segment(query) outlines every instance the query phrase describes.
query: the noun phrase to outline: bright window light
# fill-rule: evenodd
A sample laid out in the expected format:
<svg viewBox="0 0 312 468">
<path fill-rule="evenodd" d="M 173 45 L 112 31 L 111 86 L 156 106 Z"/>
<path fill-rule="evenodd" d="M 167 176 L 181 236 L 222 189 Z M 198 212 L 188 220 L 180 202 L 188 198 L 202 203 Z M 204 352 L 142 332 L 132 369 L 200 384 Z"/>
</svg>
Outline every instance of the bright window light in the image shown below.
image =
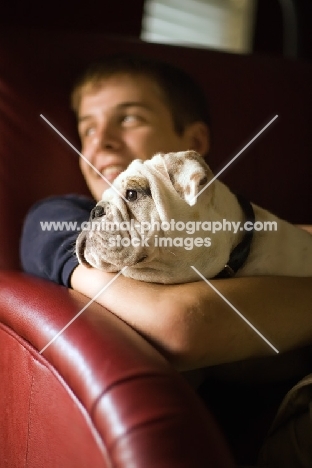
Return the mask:
<svg viewBox="0 0 312 468">
<path fill-rule="evenodd" d="M 142 25 L 141 39 L 148 42 L 165 43 L 170 44 L 208 47 L 236 53 L 248 53 L 252 51 L 252 46 L 256 5 L 256 0 L 146 0 L 144 10 Z"/>
</svg>

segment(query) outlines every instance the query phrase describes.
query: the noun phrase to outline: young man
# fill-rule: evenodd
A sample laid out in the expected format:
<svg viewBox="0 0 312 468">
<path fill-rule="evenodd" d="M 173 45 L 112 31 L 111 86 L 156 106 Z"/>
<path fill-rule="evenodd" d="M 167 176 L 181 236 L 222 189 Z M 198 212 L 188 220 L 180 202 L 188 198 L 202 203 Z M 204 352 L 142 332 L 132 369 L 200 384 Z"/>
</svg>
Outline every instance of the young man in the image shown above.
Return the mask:
<svg viewBox="0 0 312 468">
<path fill-rule="evenodd" d="M 73 106 L 78 118 L 78 129 L 82 145 L 82 153 L 91 166 L 84 159 L 80 160 L 81 171 L 94 198 L 97 202 L 108 185 L 100 174 L 110 182 L 135 158 L 148 159 L 156 153 L 194 149 L 204 157 L 209 151 L 210 142 L 208 113 L 202 93 L 187 75 L 171 66 L 143 59 L 107 59 L 103 64 L 90 70 L 78 83 L 73 92 Z M 143 283 L 119 276 L 96 301 L 136 329 L 159 349 L 177 369 L 182 371 L 210 366 L 225 380 L 246 381 L 254 382 L 262 362 L 257 359 L 236 366 L 234 362 L 263 357 L 272 358 L 273 370 L 268 378 L 289 383 L 300 379 L 308 370 L 300 368 L 295 370 L 288 365 L 282 366 L 284 356 L 277 356 L 267 344 L 231 310 L 227 304 L 204 282 L 176 285 L 166 285 Z M 212 284 L 282 353 L 312 344 L 311 306 L 312 300 L 312 278 L 254 277 L 216 281 Z M 31 211 L 25 223 L 21 247 L 22 263 L 27 272 L 44 277 L 73 288 L 91 298 L 115 275 L 79 265 L 73 253 L 74 245 L 78 232 L 57 231 L 48 233 L 41 231 L 39 221 L 87 221 L 95 201 L 75 196 L 51 198 L 38 204 Z"/>
</svg>

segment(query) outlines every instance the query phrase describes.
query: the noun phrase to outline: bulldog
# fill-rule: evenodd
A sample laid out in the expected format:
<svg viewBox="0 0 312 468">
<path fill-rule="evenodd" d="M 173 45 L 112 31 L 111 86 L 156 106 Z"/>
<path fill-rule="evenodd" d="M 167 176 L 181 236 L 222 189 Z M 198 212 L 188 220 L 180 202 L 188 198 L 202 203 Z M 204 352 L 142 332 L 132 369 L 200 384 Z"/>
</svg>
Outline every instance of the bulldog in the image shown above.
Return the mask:
<svg viewBox="0 0 312 468">
<path fill-rule="evenodd" d="M 76 241 L 76 254 L 80 263 L 110 272 L 122 271 L 123 275 L 138 280 L 168 284 L 200 281 L 199 272 L 204 278 L 262 275 L 312 276 L 312 236 L 307 232 L 277 217 L 271 213 L 235 194 L 225 185 L 216 179 L 202 157 L 193 150 L 179 153 L 157 154 L 148 161 L 134 160 L 125 171 L 116 178 L 112 187 L 104 192 L 102 198 L 91 212 L 88 228 L 81 232 Z"/>
</svg>

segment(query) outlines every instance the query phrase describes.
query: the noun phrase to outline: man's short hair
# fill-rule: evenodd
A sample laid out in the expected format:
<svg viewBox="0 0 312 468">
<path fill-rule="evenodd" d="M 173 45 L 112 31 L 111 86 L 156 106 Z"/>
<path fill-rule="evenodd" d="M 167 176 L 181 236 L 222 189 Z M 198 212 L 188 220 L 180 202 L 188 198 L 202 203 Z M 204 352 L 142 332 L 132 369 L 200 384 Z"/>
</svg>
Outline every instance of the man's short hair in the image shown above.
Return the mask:
<svg viewBox="0 0 312 468">
<path fill-rule="evenodd" d="M 145 57 L 134 55 L 118 55 L 108 56 L 101 61 L 90 66 L 78 80 L 73 89 L 71 97 L 71 102 L 73 110 L 78 113 L 81 98 L 83 94 L 87 89 L 91 90 L 99 88 L 104 80 L 116 74 L 124 74 L 145 76 L 153 80 L 158 86 L 163 94 L 165 103 L 171 111 L 173 119 L 175 130 L 178 134 L 182 134 L 188 124 L 198 121 L 202 121 L 209 126 L 210 122 L 209 113 L 205 94 L 198 84 L 193 79 L 193 78 L 181 69 L 168 63 Z"/>
</svg>

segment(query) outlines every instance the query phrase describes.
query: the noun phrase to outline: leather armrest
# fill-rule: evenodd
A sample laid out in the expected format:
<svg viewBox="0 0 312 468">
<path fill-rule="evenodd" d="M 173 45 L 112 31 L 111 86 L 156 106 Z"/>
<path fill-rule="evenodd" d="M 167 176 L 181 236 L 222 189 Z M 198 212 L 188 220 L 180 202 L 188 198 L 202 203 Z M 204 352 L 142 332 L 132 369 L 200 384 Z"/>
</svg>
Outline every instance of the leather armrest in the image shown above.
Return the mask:
<svg viewBox="0 0 312 468">
<path fill-rule="evenodd" d="M 97 444 L 103 460 L 88 466 L 101 466 L 128 467 L 134 465 L 139 468 L 167 466 L 188 467 L 204 466 L 225 467 L 232 466 L 231 457 L 220 433 L 209 413 L 194 392 L 182 378 L 157 351 L 130 327 L 99 305 L 93 303 L 76 319 L 65 330 L 41 355 L 39 351 L 81 310 L 88 301 L 86 297 L 60 286 L 18 272 L 0 272 L 0 319 L 2 330 L 24 343 L 22 352 L 30 352 L 41 368 L 50 369 L 68 388 L 73 397 L 87 414 L 89 423 L 98 440 Z M 36 466 L 31 458 L 31 446 L 46 457 L 45 467 L 55 466 L 55 436 L 59 441 L 60 433 L 66 441 L 64 458 L 60 446 L 57 463 L 69 456 L 66 466 L 85 466 L 74 461 L 81 450 L 78 459 L 83 460 L 83 453 L 87 450 L 77 435 L 77 427 L 73 428 L 73 420 L 62 421 L 62 427 L 54 427 L 52 420 L 58 421 L 63 412 L 68 412 L 68 405 L 54 393 L 47 404 L 46 397 L 49 393 L 49 379 L 40 378 L 42 371 L 34 373 L 29 363 L 25 373 L 25 364 L 18 354 L 10 354 L 10 344 L 0 351 L 4 357 L 0 366 L 2 374 L 0 389 L 0 411 L 10 415 L 1 426 L 2 440 L 12 443 L 12 435 L 19 425 L 18 418 L 28 417 L 28 428 L 25 432 L 29 466 Z M 18 399 L 23 399 L 38 409 L 41 399 L 47 413 L 52 412 L 48 422 L 35 418 L 26 404 L 25 415 L 13 413 L 15 407 L 20 409 L 22 405 L 9 401 L 7 393 L 12 384 L 12 368 L 15 376 L 19 373 L 32 374 L 32 388 L 29 392 L 13 390 Z M 0 451 L 1 458 L 5 459 L 12 455 L 10 448 L 4 446 Z M 48 437 L 41 439 L 37 433 L 43 430 L 43 424 L 49 427 Z M 29 420 L 34 428 L 38 425 L 38 431 L 29 431 Z M 1 401 L 9 404 L 10 408 L 1 408 Z M 10 426 L 11 440 L 6 431 L 6 424 Z M 74 452 L 68 454 L 69 446 Z M 74 446 L 68 442 L 72 439 Z"/>
</svg>

